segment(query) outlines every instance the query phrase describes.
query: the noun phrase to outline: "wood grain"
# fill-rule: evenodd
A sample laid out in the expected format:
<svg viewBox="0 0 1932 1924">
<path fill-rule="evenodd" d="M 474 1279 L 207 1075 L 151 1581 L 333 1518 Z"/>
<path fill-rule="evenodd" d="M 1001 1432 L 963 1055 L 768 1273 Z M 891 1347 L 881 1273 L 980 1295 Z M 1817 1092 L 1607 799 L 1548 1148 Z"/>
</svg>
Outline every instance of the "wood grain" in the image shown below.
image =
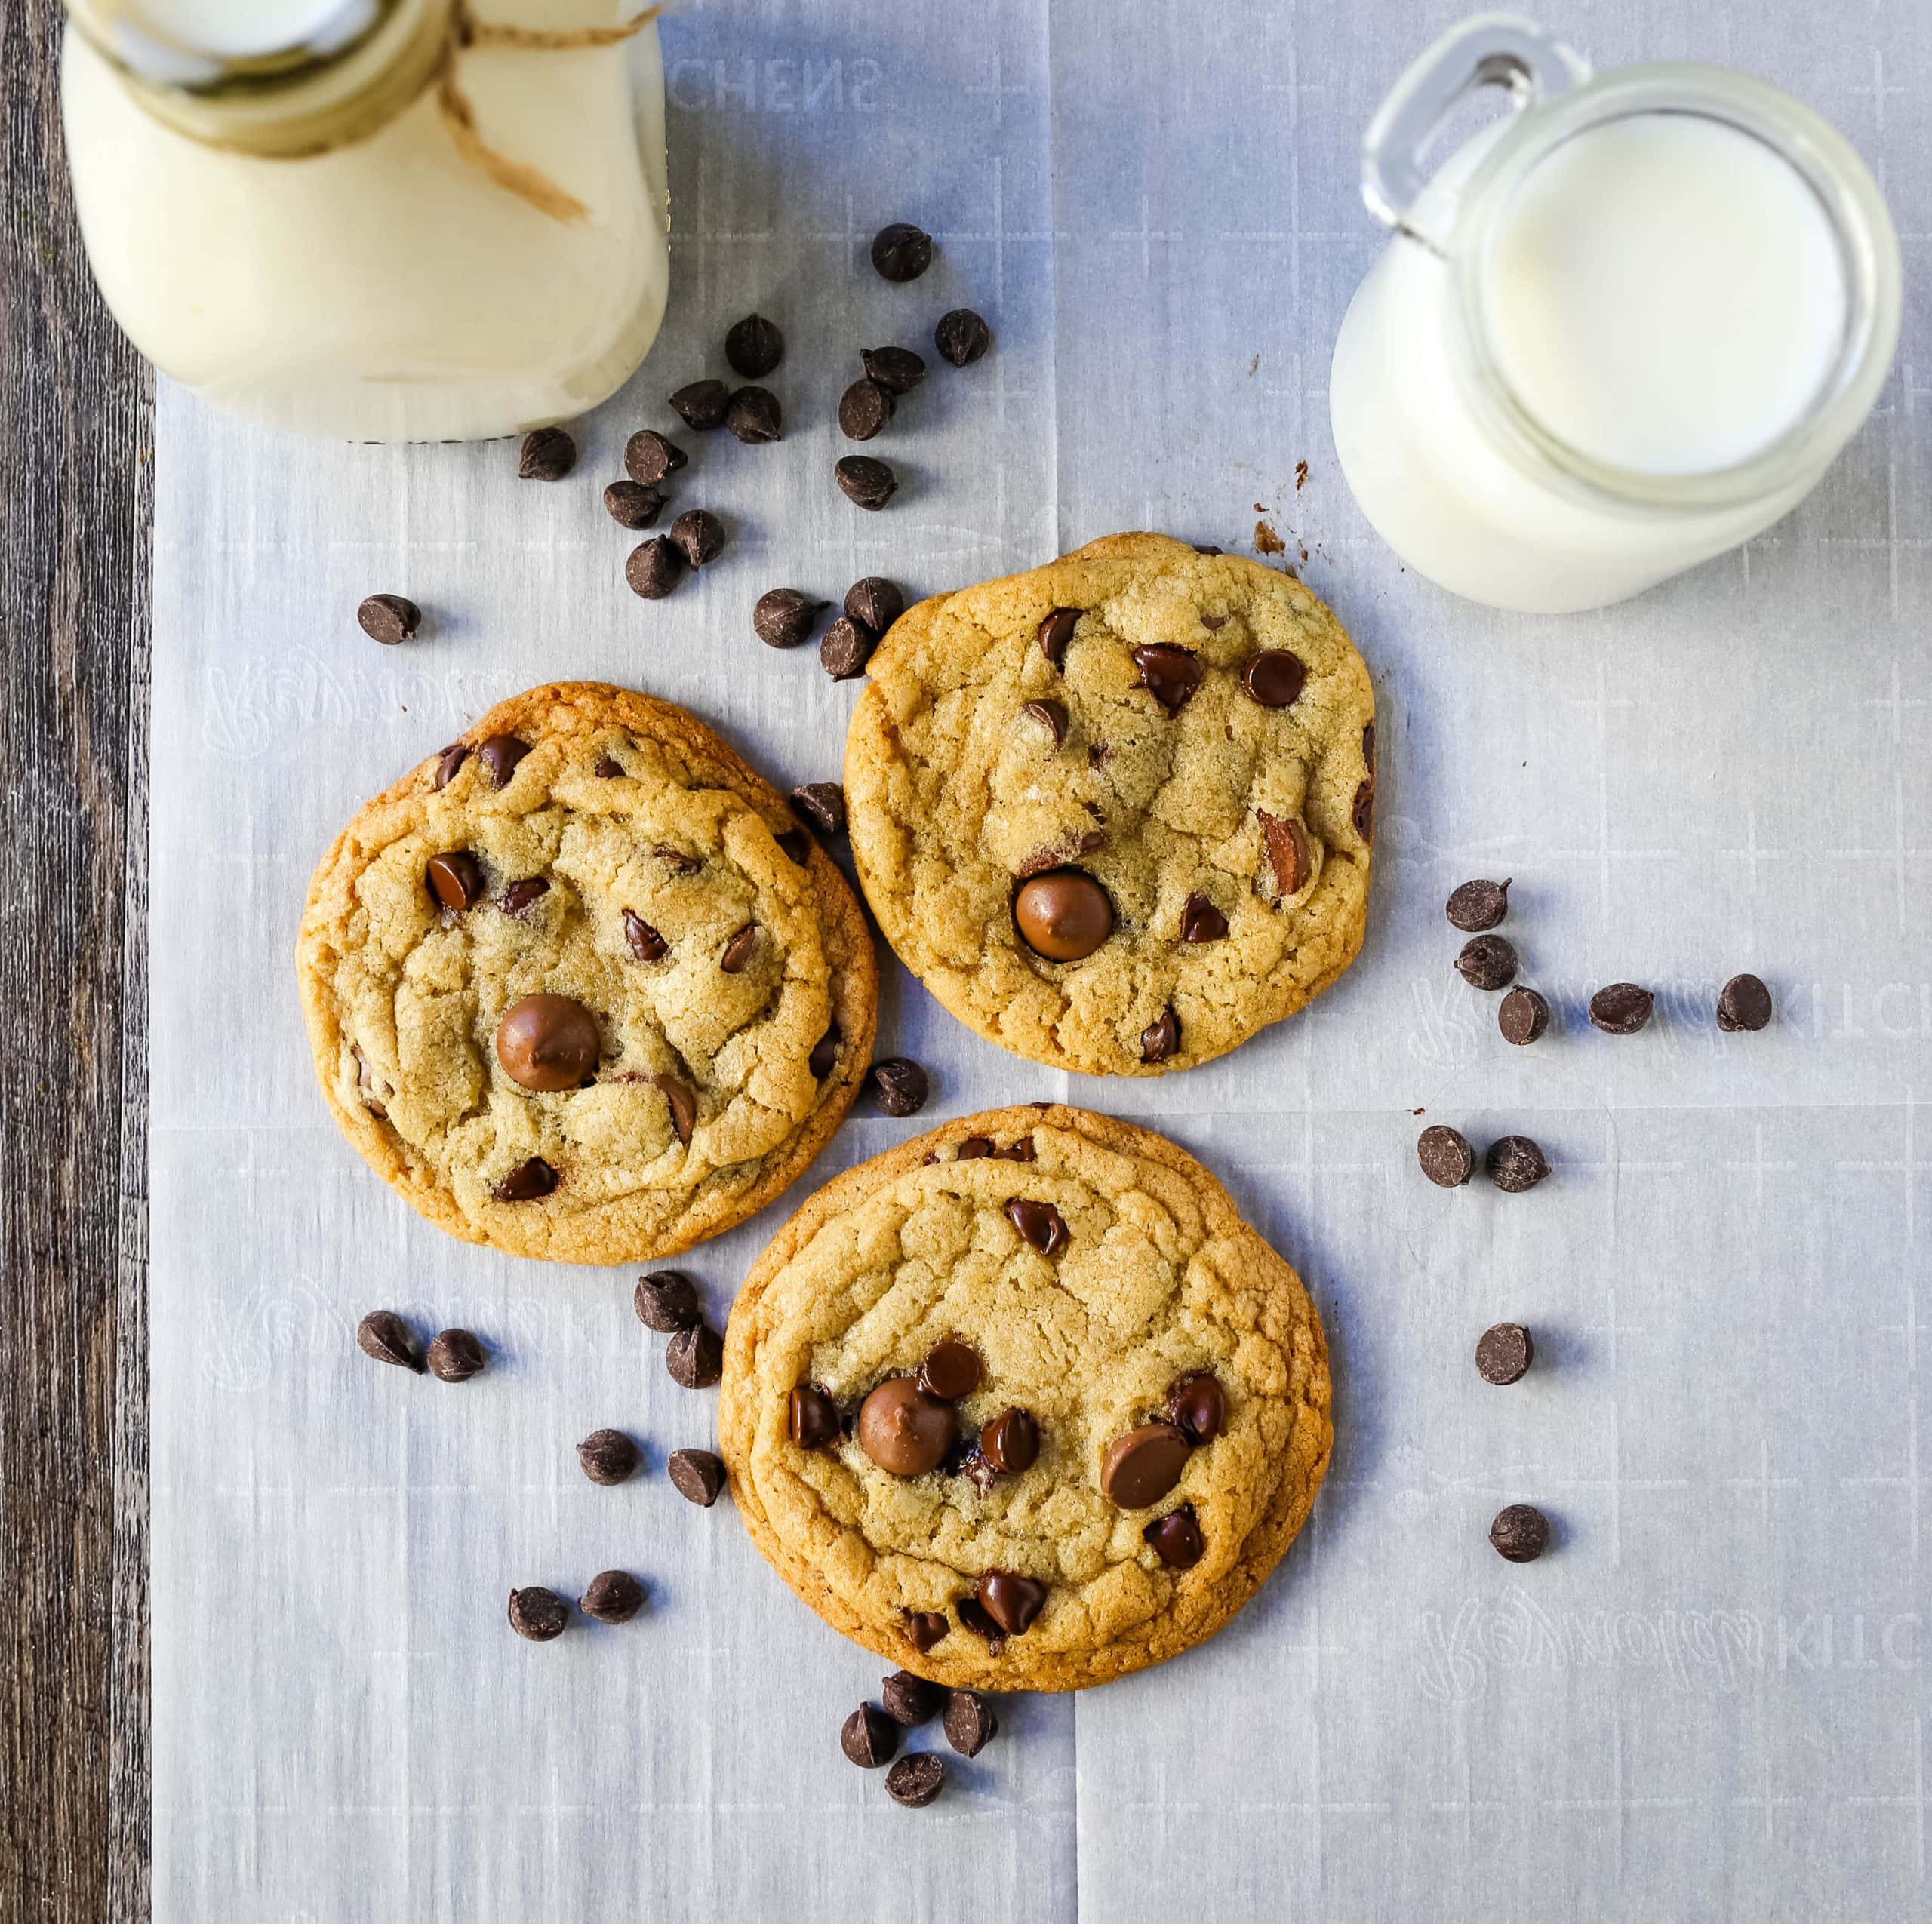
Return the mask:
<svg viewBox="0 0 1932 1924">
<path fill-rule="evenodd" d="M 109 319 L 94 288 L 73 221 L 59 124 L 57 0 L 5 0 L 0 12 L 0 762 L 8 806 L 0 848 L 0 1007 L 11 1012 L 0 1073 L 0 1563 L 9 1602 L 0 1637 L 0 1919 L 136 1921 L 149 1916 L 146 1549 L 146 809 L 152 377 Z"/>
</svg>

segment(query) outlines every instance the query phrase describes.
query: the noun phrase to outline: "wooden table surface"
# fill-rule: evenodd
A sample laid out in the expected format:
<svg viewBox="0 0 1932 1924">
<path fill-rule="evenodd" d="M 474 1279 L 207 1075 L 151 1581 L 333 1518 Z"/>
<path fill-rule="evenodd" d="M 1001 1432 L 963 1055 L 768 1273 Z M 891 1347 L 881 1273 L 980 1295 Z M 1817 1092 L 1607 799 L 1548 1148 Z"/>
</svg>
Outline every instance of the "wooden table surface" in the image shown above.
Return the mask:
<svg viewBox="0 0 1932 1924">
<path fill-rule="evenodd" d="M 59 120 L 57 0 L 0 3 L 0 625 L 6 656 L 0 696 L 0 758 L 9 807 L 0 847 L 0 1003 L 20 1019 L 0 1062 L 0 1547 L 6 1599 L 0 1640 L 0 1919 L 137 1921 L 149 1916 L 146 1358 L 146 1132 L 145 908 L 153 376 L 114 327 L 94 287 L 73 219 Z"/>
</svg>

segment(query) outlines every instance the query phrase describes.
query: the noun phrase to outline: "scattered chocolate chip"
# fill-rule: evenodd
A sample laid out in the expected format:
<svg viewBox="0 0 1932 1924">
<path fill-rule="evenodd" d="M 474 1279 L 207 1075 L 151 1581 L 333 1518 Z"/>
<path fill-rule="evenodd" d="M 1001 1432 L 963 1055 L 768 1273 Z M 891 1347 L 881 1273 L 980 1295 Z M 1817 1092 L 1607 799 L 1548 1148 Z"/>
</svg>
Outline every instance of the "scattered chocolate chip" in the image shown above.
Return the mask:
<svg viewBox="0 0 1932 1924">
<path fill-rule="evenodd" d="M 378 593 L 365 598 L 357 607 L 358 624 L 371 638 L 384 645 L 394 646 L 414 638 L 419 631 L 422 618 L 420 607 L 407 598 L 389 593 Z"/>
<path fill-rule="evenodd" d="M 900 1741 L 900 1727 L 881 1710 L 869 1703 L 863 1703 L 845 1719 L 841 1733 L 841 1747 L 849 1760 L 861 1768 L 871 1769 L 884 1766 L 896 1755 Z"/>
<path fill-rule="evenodd" d="M 871 1065 L 868 1077 L 876 1104 L 884 1114 L 897 1117 L 909 1117 L 918 1112 L 928 1098 L 929 1083 L 926 1071 L 909 1059 L 894 1057 L 881 1059 Z"/>
<path fill-rule="evenodd" d="M 937 1468 L 944 1459 L 958 1435 L 957 1418 L 951 1405 L 927 1394 L 912 1377 L 888 1378 L 871 1391 L 860 1406 L 857 1425 L 857 1440 L 868 1457 L 881 1468 L 899 1477 L 914 1477 Z"/>
<path fill-rule="evenodd" d="M 1498 1512 L 1490 1529 L 1490 1541 L 1499 1555 L 1513 1563 L 1527 1563 L 1540 1558 L 1549 1545 L 1551 1530 L 1546 1518 L 1537 1508 L 1527 1504 L 1512 1504 Z"/>
<path fill-rule="evenodd" d="M 715 1504 L 727 1483 L 725 1467 L 721 1458 L 711 1451 L 684 1448 L 672 1453 L 666 1461 L 666 1474 L 670 1482 L 684 1498 L 698 1507 L 708 1508 Z"/>
<path fill-rule="evenodd" d="M 723 973 L 734 975 L 743 972 L 749 965 L 758 947 L 758 932 L 755 923 L 747 923 L 735 931 L 728 941 L 720 956 L 719 966 Z"/>
<path fill-rule="evenodd" d="M 1101 1481 L 1103 1492 L 1121 1508 L 1147 1508 L 1168 1494 L 1177 1484 L 1192 1446 L 1184 1431 L 1171 1422 L 1156 1421 L 1143 1425 L 1115 1439 L 1103 1461 Z"/>
<path fill-rule="evenodd" d="M 1180 924 L 1180 940 L 1186 944 L 1201 945 L 1226 939 L 1229 929 L 1226 917 L 1205 895 L 1198 893 L 1190 893 L 1183 905 Z"/>
<path fill-rule="evenodd" d="M 808 1066 L 814 1077 L 821 1080 L 831 1074 L 835 1065 L 842 1037 L 838 1025 L 835 1021 L 814 1046 L 808 1058 Z"/>
<path fill-rule="evenodd" d="M 848 616 L 841 615 L 829 625 L 820 639 L 820 652 L 822 668 L 836 681 L 854 678 L 863 673 L 877 644 L 877 636 L 869 629 Z"/>
<path fill-rule="evenodd" d="M 363 1316 L 357 1326 L 356 1339 L 358 1348 L 371 1359 L 423 1373 L 426 1366 L 406 1323 L 395 1312 L 380 1309 Z"/>
<path fill-rule="evenodd" d="M 981 1358 L 971 1345 L 957 1338 L 946 1338 L 934 1345 L 925 1359 L 917 1376 L 918 1386 L 928 1394 L 940 1400 L 957 1403 L 970 1396 L 979 1385 L 983 1372 Z"/>
<path fill-rule="evenodd" d="M 731 396 L 724 424 L 736 438 L 746 444 L 768 444 L 782 440 L 782 411 L 777 398 L 762 386 L 749 386 L 740 389 Z"/>
<path fill-rule="evenodd" d="M 679 1272 L 666 1271 L 646 1274 L 638 1281 L 634 1293 L 634 1306 L 639 1320 L 652 1330 L 669 1335 L 691 1326 L 702 1320 L 702 1308 L 697 1291 L 691 1279 Z"/>
<path fill-rule="evenodd" d="M 802 785 L 792 789 L 790 797 L 794 806 L 823 836 L 830 837 L 843 831 L 847 824 L 847 808 L 842 785 L 826 782 Z"/>
<path fill-rule="evenodd" d="M 651 599 L 665 598 L 676 588 L 685 570 L 685 558 L 682 549 L 667 536 L 660 536 L 637 546 L 628 557 L 625 566 L 626 582 L 640 598 Z"/>
<path fill-rule="evenodd" d="M 734 323 L 726 333 L 724 349 L 727 361 L 736 373 L 748 380 L 760 380 L 775 370 L 783 358 L 785 345 L 783 333 L 776 324 L 755 312 Z"/>
<path fill-rule="evenodd" d="M 654 487 L 626 480 L 608 484 L 603 492 L 604 505 L 611 517 L 626 529 L 638 531 L 654 526 L 660 516 L 667 497 Z"/>
<path fill-rule="evenodd" d="M 723 426 L 732 395 L 723 382 L 708 378 L 688 384 L 669 397 L 669 404 L 692 429 L 709 432 Z"/>
<path fill-rule="evenodd" d="M 1242 688 L 1250 699 L 1266 708 L 1282 708 L 1293 705 L 1302 691 L 1306 679 L 1306 665 L 1291 650 L 1266 649 L 1255 654 L 1244 665 L 1241 676 Z"/>
<path fill-rule="evenodd" d="M 1491 1145 L 1486 1155 L 1486 1167 L 1491 1181 L 1499 1188 L 1509 1193 L 1521 1193 L 1534 1187 L 1550 1173 L 1548 1163 L 1538 1144 L 1527 1136 L 1513 1135 L 1500 1139 Z"/>
<path fill-rule="evenodd" d="M 1167 1061 L 1178 1052 L 1180 1044 L 1180 1030 L 1177 1013 L 1171 1004 L 1160 1017 L 1143 1031 L 1141 1040 L 1141 1060 L 1150 1065 Z"/>
<path fill-rule="evenodd" d="M 521 446 L 518 471 L 521 478 L 554 481 L 565 477 L 575 465 L 577 450 L 573 438 L 561 428 L 553 426 L 535 429 L 525 435 Z"/>
<path fill-rule="evenodd" d="M 1063 668 L 1066 651 L 1083 610 L 1074 607 L 1056 607 L 1041 619 L 1035 635 L 1044 659 L 1057 670 Z"/>
<path fill-rule="evenodd" d="M 800 1447 L 809 1449 L 822 1448 L 836 1442 L 841 1434 L 842 1425 L 838 1405 L 828 1392 L 816 1385 L 801 1385 L 792 1388 L 788 1400 L 788 1434 L 791 1441 Z"/>
<path fill-rule="evenodd" d="M 627 942 L 636 960 L 647 964 L 659 960 L 668 952 L 669 945 L 659 932 L 627 908 L 623 911 L 622 921 Z"/>
<path fill-rule="evenodd" d="M 1546 1032 L 1551 1014 L 1546 1000 L 1536 990 L 1519 985 L 1509 990 L 1498 1007 L 1498 1026 L 1506 1041 L 1520 1046 L 1534 1043 Z"/>
<path fill-rule="evenodd" d="M 562 1633 L 568 1624 L 568 1607 L 564 1599 L 547 1587 L 534 1586 L 509 1592 L 508 1617 L 511 1626 L 520 1637 L 537 1642 L 552 1640 Z"/>
<path fill-rule="evenodd" d="M 892 392 L 870 378 L 862 378 L 851 383 L 842 394 L 836 413 L 841 432 L 848 439 L 863 442 L 875 438 L 891 423 L 896 407 Z"/>
<path fill-rule="evenodd" d="M 872 263 L 880 277 L 892 283 L 904 284 L 919 278 L 930 266 L 933 254 L 932 238 L 913 224 L 895 222 L 881 229 L 873 239 L 870 250 Z"/>
<path fill-rule="evenodd" d="M 1284 900 L 1297 895 L 1306 887 L 1312 873 L 1312 851 L 1308 833 L 1300 821 L 1294 817 L 1281 818 L 1257 809 L 1257 820 L 1262 832 L 1264 850 L 1278 893 Z"/>
<path fill-rule="evenodd" d="M 927 371 L 925 361 L 915 352 L 894 346 L 862 350 L 861 357 L 866 377 L 891 397 L 904 397 L 923 382 Z"/>
<path fill-rule="evenodd" d="M 903 613 L 905 605 L 903 592 L 887 578 L 873 576 L 863 578 L 848 588 L 843 601 L 844 613 L 876 635 L 883 635 Z"/>
<path fill-rule="evenodd" d="M 1504 1322 L 1491 1326 L 1480 1337 L 1474 1354 L 1478 1372 L 1487 1383 L 1500 1386 L 1512 1385 L 1520 1380 L 1531 1366 L 1534 1351 L 1530 1331 L 1522 1325 Z"/>
<path fill-rule="evenodd" d="M 1601 988 L 1592 995 L 1589 1007 L 1589 1017 L 1592 1026 L 1612 1036 L 1627 1036 L 1640 1031 L 1652 1017 L 1654 997 L 1649 991 L 1634 983 L 1619 982 Z"/>
<path fill-rule="evenodd" d="M 1168 1394 L 1168 1418 L 1195 1446 L 1204 1446 L 1213 1441 L 1221 1432 L 1226 1418 L 1226 1394 L 1211 1369 L 1186 1372 L 1171 1382 Z"/>
<path fill-rule="evenodd" d="M 1011 1406 L 983 1426 L 978 1440 L 979 1455 L 995 1472 L 1008 1474 L 1022 1474 L 1037 1461 L 1041 1441 L 1038 1420 L 1029 1410 Z"/>
<path fill-rule="evenodd" d="M 784 649 L 797 647 L 808 639 L 818 615 L 829 604 L 793 589 L 784 588 L 770 590 L 759 598 L 754 608 L 753 627 L 758 638 L 771 647 Z"/>
<path fill-rule="evenodd" d="M 882 1680 L 881 1701 L 885 1713 L 903 1729 L 916 1728 L 931 1720 L 945 1706 L 949 1694 L 945 1687 L 902 1669 Z"/>
<path fill-rule="evenodd" d="M 441 752 L 432 788 L 438 791 L 446 787 L 468 758 L 471 751 L 466 745 L 459 742 L 451 745 Z"/>
<path fill-rule="evenodd" d="M 496 1056 L 506 1074 L 524 1089 L 539 1093 L 554 1093 L 579 1087 L 597 1067 L 601 1052 L 601 1037 L 596 1019 L 591 1011 L 574 999 L 550 993 L 541 993 L 521 998 L 504 1011 L 496 1030 Z"/>
<path fill-rule="evenodd" d="M 905 1632 L 909 1640 L 921 1654 L 928 1653 L 950 1633 L 951 1624 L 943 1612 L 905 1612 Z"/>
<path fill-rule="evenodd" d="M 999 1727 L 995 1713 L 986 1699 L 977 1692 L 965 1689 L 955 1689 L 946 1694 L 943 1729 L 949 1744 L 957 1753 L 968 1758 L 976 1756 L 996 1734 Z"/>
<path fill-rule="evenodd" d="M 984 319 L 974 310 L 961 309 L 950 311 L 941 318 L 935 329 L 934 345 L 942 358 L 957 368 L 964 368 L 983 358 L 991 346 L 991 330 Z"/>
<path fill-rule="evenodd" d="M 1064 705 L 1057 701 L 1048 699 L 1028 702 L 1019 711 L 1020 716 L 1045 730 L 1055 749 L 1064 744 L 1069 727 L 1069 718 Z"/>
<path fill-rule="evenodd" d="M 1352 806 L 1352 822 L 1359 838 L 1366 844 L 1373 841 L 1374 779 L 1372 776 L 1358 785 Z"/>
<path fill-rule="evenodd" d="M 677 517 L 669 530 L 669 539 L 677 544 L 689 566 L 695 570 L 715 559 L 726 546 L 727 533 L 722 521 L 710 511 L 698 509 L 687 511 Z"/>
<path fill-rule="evenodd" d="M 648 1078 L 666 1098 L 675 1135 L 681 1145 L 688 1147 L 697 1118 L 697 1105 L 696 1096 L 686 1085 L 670 1075 L 658 1074 Z"/>
<path fill-rule="evenodd" d="M 511 1170 L 496 1187 L 493 1192 L 495 1200 L 506 1203 L 518 1203 L 540 1200 L 554 1192 L 559 1180 L 555 1169 L 540 1157 L 531 1157 Z"/>
<path fill-rule="evenodd" d="M 887 1792 L 896 1803 L 906 1808 L 921 1809 L 931 1805 L 940 1793 L 946 1780 L 943 1762 L 933 1753 L 922 1753 L 900 1758 L 890 1767 L 884 1782 Z"/>
<path fill-rule="evenodd" d="M 638 1468 L 641 1458 L 638 1446 L 629 1437 L 615 1429 L 606 1428 L 596 1430 L 576 1446 L 584 1474 L 592 1482 L 606 1486 L 624 1483 Z"/>
<path fill-rule="evenodd" d="M 632 435 L 626 442 L 623 457 L 626 472 L 634 482 L 651 488 L 664 480 L 669 475 L 687 466 L 688 456 L 680 447 L 654 430 L 644 429 Z"/>
<path fill-rule="evenodd" d="M 955 1606 L 960 1624 L 987 1642 L 989 1655 L 996 1655 L 1004 1646 L 1006 1634 L 980 1602 L 975 1597 L 970 1596 L 958 1599 Z"/>
<path fill-rule="evenodd" d="M 1054 1204 L 1032 1199 L 1014 1198 L 1007 1203 L 1004 1212 L 1022 1240 L 1041 1255 L 1051 1259 L 1071 1240 L 1063 1218 Z"/>
<path fill-rule="evenodd" d="M 536 902 L 549 892 L 550 884 L 546 878 L 541 877 L 526 877 L 512 883 L 502 896 L 500 905 L 503 913 L 514 918 L 521 918 Z"/>
<path fill-rule="evenodd" d="M 1189 651 L 1169 644 L 1152 644 L 1134 648 L 1131 656 L 1140 672 L 1138 686 L 1150 693 L 1170 715 L 1179 713 L 1192 697 L 1201 682 L 1203 672 L 1198 659 Z"/>
<path fill-rule="evenodd" d="M 579 1600 L 580 1608 L 587 1615 L 606 1624 L 615 1625 L 628 1621 L 636 1615 L 646 1599 L 643 1584 L 633 1575 L 623 1570 L 610 1569 L 595 1575 Z"/>
<path fill-rule="evenodd" d="M 1734 976 L 1724 985 L 1717 1003 L 1716 1020 L 1720 1030 L 1727 1033 L 1761 1031 L 1770 1023 L 1774 1012 L 1773 1000 L 1768 987 L 1755 975 L 1746 973 Z"/>
<path fill-rule="evenodd" d="M 453 913 L 466 910 L 483 899 L 485 890 L 485 877 L 476 858 L 467 851 L 454 851 L 431 857 L 426 868 L 426 883 L 438 903 Z"/>
<path fill-rule="evenodd" d="M 450 1383 L 463 1383 L 481 1372 L 487 1365 L 487 1357 L 482 1345 L 471 1331 L 460 1328 L 451 1328 L 439 1332 L 429 1346 L 426 1359 L 429 1370 L 441 1380 Z"/>
<path fill-rule="evenodd" d="M 856 456 L 843 457 L 835 464 L 835 477 L 840 489 L 855 506 L 868 511 L 883 510 L 897 490 L 897 476 L 888 464 L 873 457 Z"/>
<path fill-rule="evenodd" d="M 1417 1157 L 1423 1173 L 1433 1183 L 1446 1188 L 1461 1186 L 1469 1181 L 1475 1163 L 1472 1147 L 1460 1132 L 1446 1125 L 1426 1126 L 1417 1139 Z"/>
<path fill-rule="evenodd" d="M 994 1570 L 981 1575 L 976 1587 L 977 1600 L 1001 1630 L 1008 1635 L 1020 1635 L 1035 1621 L 1048 1597 L 1045 1584 L 1014 1572 Z"/>
<path fill-rule="evenodd" d="M 531 745 L 511 734 L 497 734 L 485 739 L 475 751 L 478 762 L 488 773 L 493 788 L 500 790 L 507 786 L 520 764 L 531 753 Z"/>
<path fill-rule="evenodd" d="M 672 1379 L 687 1389 L 702 1389 L 715 1385 L 722 1376 L 723 1339 L 707 1325 L 701 1323 L 678 1332 L 666 1346 L 666 1368 Z"/>
<path fill-rule="evenodd" d="M 1094 878 L 1075 868 L 1056 868 L 1029 878 L 1014 896 L 1014 917 L 1023 939 L 1035 953 L 1054 961 L 1076 961 L 1093 954 L 1105 943 L 1114 928 L 1113 908 L 1104 889 Z"/>
<path fill-rule="evenodd" d="M 622 777 L 625 773 L 623 765 L 613 756 L 607 752 L 600 755 L 592 772 L 597 778 L 607 779 Z"/>
<path fill-rule="evenodd" d="M 1480 991 L 1493 991 L 1503 988 L 1514 979 L 1518 967 L 1516 951 L 1507 939 L 1495 935 L 1482 935 L 1472 937 L 1458 953 L 1454 966 L 1466 982 Z"/>
<path fill-rule="evenodd" d="M 1466 933 L 1480 933 L 1495 928 L 1504 920 L 1507 912 L 1507 893 L 1513 877 L 1499 883 L 1487 879 L 1474 879 L 1459 885 L 1448 897 L 1444 912 L 1451 924 Z"/>
<path fill-rule="evenodd" d="M 1204 1541 L 1192 1505 L 1185 1504 L 1148 1524 L 1142 1535 L 1163 1563 L 1176 1570 L 1186 1570 L 1198 1563 L 1204 1554 Z"/>
<path fill-rule="evenodd" d="M 654 847 L 651 852 L 656 858 L 665 862 L 675 874 L 685 875 L 696 873 L 703 865 L 700 858 L 667 845 L 660 844 Z"/>
</svg>

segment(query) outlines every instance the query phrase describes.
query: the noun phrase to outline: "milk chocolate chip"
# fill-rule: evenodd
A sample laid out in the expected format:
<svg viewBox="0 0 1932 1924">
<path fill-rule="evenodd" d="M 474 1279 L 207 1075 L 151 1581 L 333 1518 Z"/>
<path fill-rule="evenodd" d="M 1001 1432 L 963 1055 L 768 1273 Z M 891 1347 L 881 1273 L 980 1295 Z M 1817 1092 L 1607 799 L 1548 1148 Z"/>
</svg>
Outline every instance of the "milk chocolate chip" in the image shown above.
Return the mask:
<svg viewBox="0 0 1932 1924">
<path fill-rule="evenodd" d="M 1101 1482 L 1104 1492 L 1121 1508 L 1147 1508 L 1170 1492 L 1179 1480 L 1192 1446 L 1185 1433 L 1172 1422 L 1157 1421 L 1143 1425 L 1115 1440 L 1102 1463 Z"/>
<path fill-rule="evenodd" d="M 957 1418 L 951 1406 L 926 1394 L 911 1377 L 889 1378 L 867 1395 L 858 1415 L 857 1435 L 861 1448 L 878 1467 L 897 1476 L 914 1477 L 935 1469 L 944 1458 L 958 1434 Z"/>
<path fill-rule="evenodd" d="M 583 1004 L 564 996 L 545 993 L 523 997 L 504 1011 L 496 1033 L 496 1052 L 504 1071 L 521 1086 L 534 1092 L 555 1092 L 579 1086 L 596 1069 L 601 1047 L 596 1018 Z"/>
<path fill-rule="evenodd" d="M 1107 939 L 1113 928 L 1113 908 L 1104 889 L 1094 878 L 1079 870 L 1060 868 L 1031 877 L 1020 887 L 1014 901 L 1014 919 L 1027 945 L 1044 958 L 1060 961 L 1077 961 L 1095 952 Z"/>
</svg>

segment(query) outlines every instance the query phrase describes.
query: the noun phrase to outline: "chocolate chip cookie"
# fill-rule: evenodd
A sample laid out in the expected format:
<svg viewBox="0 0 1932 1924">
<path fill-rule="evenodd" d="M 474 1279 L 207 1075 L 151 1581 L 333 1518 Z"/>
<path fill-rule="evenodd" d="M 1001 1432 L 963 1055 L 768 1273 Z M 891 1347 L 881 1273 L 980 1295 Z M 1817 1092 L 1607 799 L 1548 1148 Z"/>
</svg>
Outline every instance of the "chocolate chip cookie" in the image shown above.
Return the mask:
<svg viewBox="0 0 1932 1924">
<path fill-rule="evenodd" d="M 1316 1310 L 1290 1265 L 1241 1219 L 1225 1190 L 1201 1164 L 1158 1135 L 1085 1111 L 1037 1104 L 961 1119 L 845 1173 L 807 1201 L 757 1261 L 737 1294 L 728 1329 L 718 1430 L 737 1506 L 759 1548 L 794 1591 L 835 1628 L 894 1663 L 946 1685 L 1000 1690 L 1078 1689 L 1164 1660 L 1217 1631 L 1266 1578 L 1306 1517 L 1327 1465 L 1332 1438 L 1327 1354 Z"/>
<path fill-rule="evenodd" d="M 302 994 L 318 1079 L 337 1122 L 368 1162 L 422 1213 L 454 1235 L 518 1255 L 603 1265 L 668 1256 L 730 1228 L 778 1195 L 810 1163 L 846 1113 L 870 1061 L 875 1017 L 875 966 L 860 905 L 838 871 L 776 791 L 697 719 L 673 705 L 602 684 L 542 687 L 507 701 L 360 811 L 315 871 L 297 949 Z"/>
<path fill-rule="evenodd" d="M 1374 701 L 1365 665 L 1329 610 L 1293 578 L 1238 557 L 1202 554 L 1168 537 L 1142 533 L 1100 539 L 1044 568 L 921 602 L 900 618 L 875 653 L 848 739 L 844 773 L 851 843 L 861 883 L 881 929 L 906 966 L 964 1022 L 1017 1054 L 1087 1074 L 1154 1074 L 1209 1061 L 1299 1008 L 1343 973 L 1360 948 L 1367 899 L 1374 787 Z"/>
</svg>

